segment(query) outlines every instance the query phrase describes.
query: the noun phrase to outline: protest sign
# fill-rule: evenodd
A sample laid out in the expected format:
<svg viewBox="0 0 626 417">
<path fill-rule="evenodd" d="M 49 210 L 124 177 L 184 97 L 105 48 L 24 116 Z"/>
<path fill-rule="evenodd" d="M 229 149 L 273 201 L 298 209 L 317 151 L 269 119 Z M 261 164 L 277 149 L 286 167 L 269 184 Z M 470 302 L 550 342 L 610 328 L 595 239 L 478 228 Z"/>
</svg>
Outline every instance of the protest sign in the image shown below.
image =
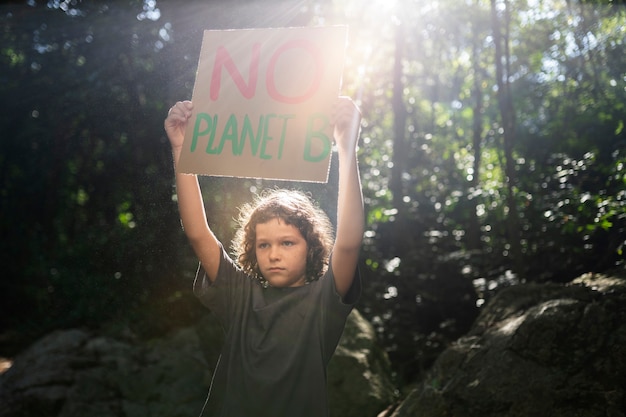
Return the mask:
<svg viewBox="0 0 626 417">
<path fill-rule="evenodd" d="M 347 27 L 320 27 L 312 28 L 254 29 L 216 31 L 206 30 L 204 35 L 192 98 L 194 110 L 186 131 L 183 149 L 178 165 L 178 172 L 205 175 L 245 177 L 321 182 L 327 182 L 332 145 L 331 110 L 339 94 L 347 34 Z"/>
</svg>

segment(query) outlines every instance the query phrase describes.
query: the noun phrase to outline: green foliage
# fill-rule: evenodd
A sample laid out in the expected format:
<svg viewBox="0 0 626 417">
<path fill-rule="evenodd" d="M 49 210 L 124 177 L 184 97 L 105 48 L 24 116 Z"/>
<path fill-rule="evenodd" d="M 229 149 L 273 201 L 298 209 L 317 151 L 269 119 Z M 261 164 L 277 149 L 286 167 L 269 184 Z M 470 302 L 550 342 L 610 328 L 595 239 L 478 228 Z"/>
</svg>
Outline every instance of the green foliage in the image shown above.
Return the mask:
<svg viewBox="0 0 626 417">
<path fill-rule="evenodd" d="M 62 13 L 52 4 L 48 7 L 24 6 L 13 12 L 4 5 L 3 32 L 3 74 L 10 82 L 2 83 L 3 108 L 12 109 L 1 121 L 3 132 L 0 187 L 2 195 L 3 264 L 8 266 L 13 280 L 3 282 L 3 305 L 16 313 L 3 315 L 2 321 L 13 327 L 30 321 L 39 323 L 40 330 L 52 327 L 102 323 L 108 319 L 125 320 L 124 312 L 153 296 L 163 296 L 159 287 L 179 288 L 176 278 L 192 258 L 184 243 L 172 197 L 171 163 L 161 126 L 168 92 L 159 87 L 166 74 L 154 72 L 164 55 L 155 53 L 157 22 L 138 22 L 132 10 L 93 4 L 81 5 L 80 13 Z"/>
<path fill-rule="evenodd" d="M 465 2 L 443 1 L 427 5 L 412 1 L 400 2 L 388 16 L 382 10 L 363 8 L 354 22 L 358 32 L 353 48 L 359 49 L 359 41 L 371 45 L 374 35 L 358 23 L 370 21 L 369 9 L 378 22 L 374 30 L 382 35 L 385 52 L 390 43 L 400 50 L 403 73 L 394 79 L 390 69 L 394 51 L 368 57 L 367 84 L 362 98 L 366 122 L 361 160 L 369 226 L 363 260 L 372 276 L 366 287 L 365 312 L 377 326 L 401 377 L 410 380 L 451 339 L 466 329 L 462 317 L 473 317 L 473 307 L 488 301 L 494 290 L 526 281 L 569 281 L 580 273 L 623 267 L 624 227 L 623 161 L 626 79 L 624 73 L 624 16 L 622 8 L 584 6 L 557 0 L 534 2 L 497 2 L 500 20 L 508 10 L 508 71 L 516 122 L 512 154 L 515 177 L 508 177 L 505 168 L 507 163 L 495 76 L 490 1 Z M 407 115 L 403 136 L 397 136 L 391 95 L 380 88 L 395 83 L 401 83 L 402 98 Z M 518 216 L 519 252 L 515 253 L 508 227 L 513 212 Z M 399 26 L 403 43 L 393 39 L 387 27 Z M 403 179 L 399 187 L 388 180 L 396 168 Z M 451 291 L 447 282 L 459 280 Z M 401 205 L 394 203 L 399 193 Z"/>
</svg>

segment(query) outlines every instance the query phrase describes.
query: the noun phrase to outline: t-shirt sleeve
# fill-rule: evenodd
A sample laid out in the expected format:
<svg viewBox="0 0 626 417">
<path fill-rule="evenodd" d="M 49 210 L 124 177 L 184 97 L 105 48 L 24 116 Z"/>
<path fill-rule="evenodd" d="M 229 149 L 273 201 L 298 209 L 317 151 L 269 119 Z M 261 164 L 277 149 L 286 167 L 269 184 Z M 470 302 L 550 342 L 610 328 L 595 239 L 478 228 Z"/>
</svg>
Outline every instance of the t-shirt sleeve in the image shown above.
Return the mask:
<svg viewBox="0 0 626 417">
<path fill-rule="evenodd" d="M 354 307 L 360 296 L 361 290 L 361 280 L 358 268 L 355 271 L 355 275 L 351 285 L 343 299 L 336 289 L 332 267 L 330 267 L 322 278 L 322 307 L 321 311 L 322 319 L 322 336 L 324 349 L 323 356 L 326 364 L 330 360 L 340 339 L 344 329 L 347 318 Z"/>
<path fill-rule="evenodd" d="M 204 305 L 204 300 L 207 296 L 214 284 L 209 278 L 201 263 L 200 263 L 197 270 L 193 285 L 193 291 L 194 295 L 200 299 Z M 225 252 L 222 245 L 220 243 L 219 246 L 221 253 L 221 257 L 220 262 L 218 268 L 218 276 L 216 280 L 218 279 L 223 266 L 225 262 L 229 261 L 228 256 Z"/>
<path fill-rule="evenodd" d="M 217 275 L 215 280 L 212 283 L 201 264 L 199 267 L 194 281 L 193 290 L 194 295 L 200 300 L 202 304 L 219 316 L 223 324 L 228 324 L 233 309 L 239 304 L 236 295 L 241 293 L 241 286 L 244 280 L 245 276 L 237 267 L 222 246 L 220 245 L 221 253 L 221 257 Z"/>
<path fill-rule="evenodd" d="M 353 279 L 350 287 L 347 292 L 343 297 L 337 292 L 335 283 L 335 279 L 334 274 L 332 270 L 332 263 L 333 262 L 329 261 L 329 265 L 327 273 L 325 275 L 333 281 L 332 289 L 334 297 L 339 304 L 349 308 L 351 310 L 354 306 L 360 297 L 361 293 L 361 280 L 360 271 L 357 265 Z"/>
<path fill-rule="evenodd" d="M 341 297 L 336 291 L 336 287 L 335 287 L 335 292 L 341 299 L 342 303 L 353 307 L 356 303 L 360 297 L 361 293 L 361 280 L 360 271 L 358 267 L 355 270 L 354 277 L 350 287 L 348 291 L 345 296 L 341 298 Z"/>
</svg>

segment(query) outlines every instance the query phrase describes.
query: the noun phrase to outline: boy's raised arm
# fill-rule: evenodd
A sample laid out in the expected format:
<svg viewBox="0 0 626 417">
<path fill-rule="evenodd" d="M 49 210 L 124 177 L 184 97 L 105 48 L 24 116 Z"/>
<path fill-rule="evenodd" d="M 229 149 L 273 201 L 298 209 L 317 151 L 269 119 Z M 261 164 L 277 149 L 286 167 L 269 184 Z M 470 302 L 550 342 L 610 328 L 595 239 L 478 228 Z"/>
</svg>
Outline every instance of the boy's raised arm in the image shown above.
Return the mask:
<svg viewBox="0 0 626 417">
<path fill-rule="evenodd" d="M 216 278 L 221 254 L 218 241 L 208 224 L 198 180 L 196 175 L 182 174 L 176 172 L 176 168 L 181 154 L 186 126 L 192 114 L 193 104 L 189 101 L 183 101 L 175 104 L 170 110 L 164 124 L 165 129 L 171 144 L 173 154 L 179 212 L 185 233 L 209 278 L 212 282 Z"/>
<path fill-rule="evenodd" d="M 362 192 L 357 160 L 356 150 L 360 128 L 360 112 L 356 105 L 348 97 L 339 97 L 334 117 L 334 136 L 338 148 L 339 168 L 339 185 L 337 215 L 337 226 L 335 244 L 333 250 L 332 265 L 337 291 L 342 296 L 346 295 L 352 283 L 357 265 L 364 231 L 364 213 Z"/>
</svg>

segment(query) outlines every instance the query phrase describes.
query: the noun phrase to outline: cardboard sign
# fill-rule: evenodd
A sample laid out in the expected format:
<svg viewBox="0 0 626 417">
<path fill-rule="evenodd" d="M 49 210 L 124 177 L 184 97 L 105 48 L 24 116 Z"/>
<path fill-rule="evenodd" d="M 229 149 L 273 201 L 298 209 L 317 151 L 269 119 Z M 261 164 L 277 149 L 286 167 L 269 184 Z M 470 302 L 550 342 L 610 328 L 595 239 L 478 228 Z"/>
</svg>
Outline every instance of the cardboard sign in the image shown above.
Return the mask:
<svg viewBox="0 0 626 417">
<path fill-rule="evenodd" d="M 187 127 L 183 149 L 178 165 L 178 172 L 205 175 L 245 177 L 320 182 L 327 182 L 333 138 L 330 120 L 332 107 L 339 94 L 348 27 L 257 29 L 214 31 L 205 30 L 193 94 L 194 113 Z"/>
</svg>

